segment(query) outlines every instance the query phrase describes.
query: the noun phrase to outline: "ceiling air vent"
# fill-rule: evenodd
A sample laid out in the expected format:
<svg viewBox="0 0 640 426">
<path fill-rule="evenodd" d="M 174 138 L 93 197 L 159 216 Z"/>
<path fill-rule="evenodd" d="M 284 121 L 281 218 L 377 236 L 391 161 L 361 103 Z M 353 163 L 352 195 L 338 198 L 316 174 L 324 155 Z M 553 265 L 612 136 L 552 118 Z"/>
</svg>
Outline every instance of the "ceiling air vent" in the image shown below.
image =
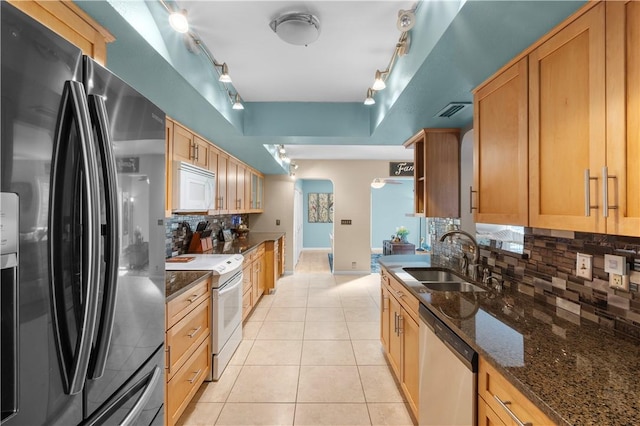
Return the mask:
<svg viewBox="0 0 640 426">
<path fill-rule="evenodd" d="M 434 117 L 449 118 L 453 116 L 472 104 L 469 102 L 453 102 L 450 103 L 437 113 Z"/>
</svg>

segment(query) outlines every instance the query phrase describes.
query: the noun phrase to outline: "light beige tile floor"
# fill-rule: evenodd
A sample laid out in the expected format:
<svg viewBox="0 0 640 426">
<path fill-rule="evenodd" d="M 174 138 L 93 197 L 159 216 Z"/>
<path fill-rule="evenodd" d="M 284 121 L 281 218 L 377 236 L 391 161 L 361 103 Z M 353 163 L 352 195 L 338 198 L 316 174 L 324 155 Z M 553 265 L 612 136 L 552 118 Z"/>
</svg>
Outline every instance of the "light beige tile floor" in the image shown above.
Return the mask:
<svg viewBox="0 0 640 426">
<path fill-rule="evenodd" d="M 384 425 L 413 426 L 407 406 L 384 358 L 379 339 L 379 274 L 360 276 L 333 276 L 329 270 L 326 252 L 304 251 L 293 275 L 283 277 L 278 281 L 276 294 L 265 295 L 244 324 L 242 343 L 218 382 L 204 383 L 179 421 L 178 425 Z"/>
</svg>

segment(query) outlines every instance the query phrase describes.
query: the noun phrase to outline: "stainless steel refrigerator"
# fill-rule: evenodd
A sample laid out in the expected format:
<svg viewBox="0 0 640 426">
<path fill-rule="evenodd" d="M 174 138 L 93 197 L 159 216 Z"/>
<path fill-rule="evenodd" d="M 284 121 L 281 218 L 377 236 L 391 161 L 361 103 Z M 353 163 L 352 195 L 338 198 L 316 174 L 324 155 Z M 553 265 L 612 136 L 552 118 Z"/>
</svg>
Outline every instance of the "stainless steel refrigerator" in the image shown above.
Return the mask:
<svg viewBox="0 0 640 426">
<path fill-rule="evenodd" d="M 0 8 L 1 26 L 0 253 L 1 354 L 0 391 L 2 425 L 163 424 L 165 295 L 164 258 L 165 115 L 160 109 L 106 69 L 81 54 L 80 50 L 3 1 Z"/>
</svg>

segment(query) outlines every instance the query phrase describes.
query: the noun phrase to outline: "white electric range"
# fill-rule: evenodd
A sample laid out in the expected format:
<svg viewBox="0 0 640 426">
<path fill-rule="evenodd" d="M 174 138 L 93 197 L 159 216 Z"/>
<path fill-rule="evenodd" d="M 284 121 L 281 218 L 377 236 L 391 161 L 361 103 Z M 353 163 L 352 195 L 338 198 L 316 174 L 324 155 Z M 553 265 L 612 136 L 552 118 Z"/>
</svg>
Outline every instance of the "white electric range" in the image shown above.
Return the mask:
<svg viewBox="0 0 640 426">
<path fill-rule="evenodd" d="M 173 271 L 211 271 L 213 275 L 211 293 L 211 310 L 212 314 L 211 331 L 212 366 L 209 380 L 217 381 L 228 364 L 232 356 L 242 340 L 242 291 L 243 279 L 242 266 L 244 258 L 241 254 L 185 254 L 176 258 L 194 258 L 187 262 L 173 262 L 169 260 L 165 264 L 165 269 Z"/>
</svg>

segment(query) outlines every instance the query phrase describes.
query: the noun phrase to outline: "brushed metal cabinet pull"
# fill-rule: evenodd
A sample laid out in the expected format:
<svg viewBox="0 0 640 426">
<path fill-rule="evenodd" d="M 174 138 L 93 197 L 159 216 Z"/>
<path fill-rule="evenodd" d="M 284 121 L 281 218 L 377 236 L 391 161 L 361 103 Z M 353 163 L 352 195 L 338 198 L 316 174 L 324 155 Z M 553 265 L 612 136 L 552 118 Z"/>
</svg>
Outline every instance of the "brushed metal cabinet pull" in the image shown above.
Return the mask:
<svg viewBox="0 0 640 426">
<path fill-rule="evenodd" d="M 598 177 L 590 177 L 590 169 L 585 169 L 584 175 L 585 197 L 585 216 L 590 218 L 591 214 L 591 209 L 597 209 L 599 205 L 591 205 L 590 194 L 590 180 L 596 180 L 597 182 Z"/>
<path fill-rule="evenodd" d="M 195 372 L 193 377 L 192 378 L 187 380 L 190 384 L 193 384 L 197 379 L 202 371 L 202 369 L 200 369 L 196 372 Z"/>
<path fill-rule="evenodd" d="M 509 405 L 511 404 L 511 401 L 504 401 L 504 402 L 496 395 L 494 395 L 494 398 L 507 413 L 518 426 L 533 426 L 533 422 L 523 422 L 512 412 L 508 406 Z"/>
<path fill-rule="evenodd" d="M 187 334 L 187 335 L 189 338 L 193 338 L 200 330 L 202 327 L 203 326 L 198 326 L 197 328 L 192 331 L 192 332 Z"/>
</svg>

